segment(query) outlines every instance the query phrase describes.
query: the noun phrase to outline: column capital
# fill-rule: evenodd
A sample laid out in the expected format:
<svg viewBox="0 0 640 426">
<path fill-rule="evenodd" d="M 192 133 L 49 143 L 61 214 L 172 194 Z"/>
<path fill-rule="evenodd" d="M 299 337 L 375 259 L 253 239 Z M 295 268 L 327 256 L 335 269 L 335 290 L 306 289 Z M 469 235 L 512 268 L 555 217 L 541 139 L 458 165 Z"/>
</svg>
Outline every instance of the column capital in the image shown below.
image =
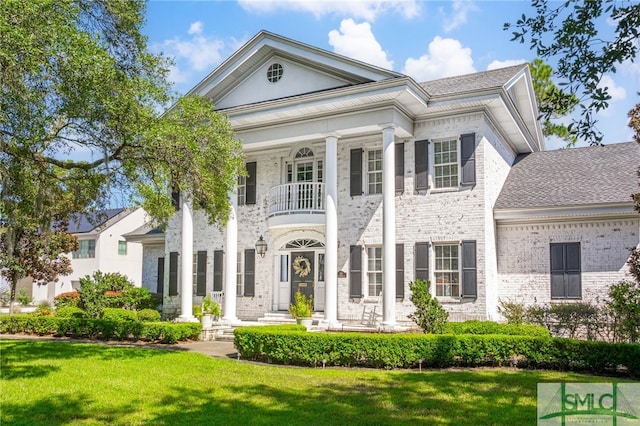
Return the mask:
<svg viewBox="0 0 640 426">
<path fill-rule="evenodd" d="M 338 139 L 342 136 L 341 135 L 339 132 L 326 132 L 328 133 L 324 133 L 323 136 L 325 139 L 325 140 L 332 137 Z"/>
<path fill-rule="evenodd" d="M 379 127 L 382 131 L 391 130 L 395 130 L 398 126 L 394 123 L 387 123 L 383 124 L 380 124 Z"/>
</svg>

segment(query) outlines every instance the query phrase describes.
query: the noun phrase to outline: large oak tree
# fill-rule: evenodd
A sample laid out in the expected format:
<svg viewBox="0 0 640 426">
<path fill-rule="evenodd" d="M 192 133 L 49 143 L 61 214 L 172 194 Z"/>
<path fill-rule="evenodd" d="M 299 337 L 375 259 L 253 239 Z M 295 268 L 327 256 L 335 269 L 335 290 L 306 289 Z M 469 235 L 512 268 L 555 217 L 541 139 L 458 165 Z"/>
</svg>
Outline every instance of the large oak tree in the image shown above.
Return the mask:
<svg viewBox="0 0 640 426">
<path fill-rule="evenodd" d="M 189 195 L 195 207 L 204 209 L 211 223 L 226 221 L 229 210 L 228 194 L 234 188 L 243 166 L 240 143 L 236 140 L 227 118 L 217 113 L 208 100 L 193 95 L 176 100 L 167 79 L 169 60 L 148 51 L 146 38 L 141 34 L 145 11 L 145 2 L 126 0 L 2 0 L 0 4 L 0 204 L 0 270 L 14 288 L 19 279 L 30 275 L 45 282 L 52 279 L 52 274 L 40 274 L 33 256 L 49 265 L 60 265 L 58 272 L 69 272 L 59 256 L 73 247 L 68 244 L 28 244 L 30 240 L 56 241 L 56 225 L 63 230 L 65 221 L 72 213 L 101 209 L 111 201 L 115 192 L 124 189 L 130 202 L 141 204 L 161 223 L 173 214 L 169 186 Z M 167 113 L 160 113 L 172 103 Z"/>
</svg>

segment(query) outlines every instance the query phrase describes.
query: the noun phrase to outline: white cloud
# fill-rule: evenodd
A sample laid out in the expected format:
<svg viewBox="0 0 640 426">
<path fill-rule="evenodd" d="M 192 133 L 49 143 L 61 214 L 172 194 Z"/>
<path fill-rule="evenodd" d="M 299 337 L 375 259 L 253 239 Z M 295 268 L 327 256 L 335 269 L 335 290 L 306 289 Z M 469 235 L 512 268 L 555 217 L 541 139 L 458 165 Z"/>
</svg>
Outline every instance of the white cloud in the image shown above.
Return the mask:
<svg viewBox="0 0 640 426">
<path fill-rule="evenodd" d="M 444 7 L 439 9 L 440 13 L 443 17 L 443 30 L 447 33 L 459 27 L 467 22 L 468 16 L 471 13 L 480 9 L 471 1 L 465 1 L 457 0 L 452 3 L 452 11 L 449 15 L 444 11 Z"/>
<path fill-rule="evenodd" d="M 339 30 L 333 30 L 329 32 L 329 43 L 333 48 L 335 53 L 339 54 L 388 69 L 393 69 L 393 61 L 388 59 L 387 54 L 382 48 L 373 35 L 370 24 L 365 22 L 359 24 L 350 19 L 346 19 L 341 22 Z"/>
<path fill-rule="evenodd" d="M 188 34 L 191 35 L 195 34 L 199 34 L 202 32 L 203 24 L 201 21 L 197 21 L 193 23 L 192 23 L 188 31 Z"/>
<path fill-rule="evenodd" d="M 183 38 L 179 36 L 150 45 L 151 50 L 157 53 L 162 52 L 168 57 L 173 59 L 176 64 L 169 68 L 169 80 L 177 84 L 185 83 L 191 80 L 193 72 L 198 72 L 209 71 L 222 61 L 224 53 L 226 54 L 224 41 L 203 35 L 203 24 L 199 20 L 190 25 L 188 32 L 189 37 Z"/>
<path fill-rule="evenodd" d="M 409 58 L 406 60 L 404 68 L 402 72 L 412 77 L 419 82 L 476 72 L 471 54 L 472 52 L 470 48 L 463 47 L 459 40 L 437 36 L 429 44 L 427 53 L 421 56 L 417 59 Z"/>
<path fill-rule="evenodd" d="M 611 97 L 612 102 L 616 101 L 620 101 L 626 99 L 626 91 L 624 87 L 618 86 L 611 76 L 607 75 L 604 75 L 598 85 L 599 89 L 600 88 L 608 87 L 608 92 Z"/>
<path fill-rule="evenodd" d="M 369 21 L 373 21 L 379 16 L 383 14 L 398 13 L 406 19 L 411 19 L 419 16 L 421 9 L 421 4 L 416 0 L 346 0 L 338 1 L 334 0 L 326 1 L 291 0 L 238 0 L 239 5 L 248 12 L 261 14 L 279 11 L 299 11 L 311 13 L 318 19 L 326 15 L 341 15 Z"/>
<path fill-rule="evenodd" d="M 492 61 L 487 67 L 487 70 L 493 70 L 512 66 L 526 63 L 527 61 L 524 59 L 512 59 L 508 60 L 503 60 L 505 61 L 496 60 Z"/>
</svg>

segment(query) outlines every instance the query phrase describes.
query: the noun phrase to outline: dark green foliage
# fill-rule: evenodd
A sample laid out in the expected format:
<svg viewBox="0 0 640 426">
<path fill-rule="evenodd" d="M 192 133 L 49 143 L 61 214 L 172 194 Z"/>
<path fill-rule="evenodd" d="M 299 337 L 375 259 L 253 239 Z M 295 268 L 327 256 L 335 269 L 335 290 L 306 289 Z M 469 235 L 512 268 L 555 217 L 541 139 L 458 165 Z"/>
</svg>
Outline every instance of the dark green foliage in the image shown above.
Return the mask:
<svg viewBox="0 0 640 426">
<path fill-rule="evenodd" d="M 64 307 L 61 307 L 55 310 L 55 316 L 63 318 L 67 318 L 71 317 L 78 318 L 86 318 L 87 316 L 86 312 L 80 308 L 75 306 L 68 306 Z"/>
<path fill-rule="evenodd" d="M 410 299 L 415 307 L 415 311 L 407 317 L 412 320 L 422 329 L 424 333 L 442 333 L 448 318 L 448 313 L 430 293 L 429 290 L 430 283 L 427 281 L 418 280 L 408 283 L 412 294 Z"/>
<path fill-rule="evenodd" d="M 201 323 L 180 323 L 176 324 L 163 322 L 144 322 L 127 320 L 123 321 L 89 318 L 42 316 L 38 317 L 24 314 L 18 315 L 0 315 L 0 333 L 8 333 L 13 334 L 20 333 L 44 335 L 65 336 L 80 338 L 101 339 L 134 340 L 157 341 L 163 343 L 173 343 L 180 341 L 198 339 L 201 332 Z"/>
<path fill-rule="evenodd" d="M 138 314 L 134 311 L 128 310 L 121 308 L 104 308 L 102 312 L 101 318 L 106 320 L 119 321 L 138 321 Z"/>
<path fill-rule="evenodd" d="M 56 308 L 67 307 L 71 306 L 78 307 L 79 303 L 79 293 L 76 291 L 67 292 L 58 294 L 54 299 L 54 304 Z"/>
<path fill-rule="evenodd" d="M 126 277 L 117 273 L 103 273 L 97 270 L 91 277 L 87 276 L 80 278 L 79 301 L 79 307 L 85 310 L 90 318 L 99 318 L 102 312 L 105 307 L 114 307 L 120 304 L 118 297 L 126 287 L 133 287 Z"/>
<path fill-rule="evenodd" d="M 636 342 L 640 342 L 640 285 L 629 281 L 622 281 L 611 286 L 609 290 L 609 299 L 606 303 L 608 309 L 611 314 L 613 322 L 614 333 L 617 337 L 617 341 Z"/>
<path fill-rule="evenodd" d="M 504 324 L 488 321 L 466 321 L 464 322 L 449 322 L 445 324 L 443 333 L 448 334 L 485 334 L 508 335 L 521 335 L 525 336 L 550 337 L 549 330 L 545 327 L 537 325 L 508 324 Z"/>
<path fill-rule="evenodd" d="M 640 377 L 640 345 L 620 344 L 534 336 L 498 335 L 452 335 L 331 333 L 309 333 L 303 330 L 256 327 L 243 327 L 235 330 L 235 345 L 243 358 L 262 360 L 278 363 L 313 366 L 327 365 L 336 366 L 355 366 L 381 368 L 415 368 L 420 364 L 424 367 L 477 366 L 511 366 L 619 374 Z"/>
<path fill-rule="evenodd" d="M 148 322 L 156 322 L 160 321 L 161 317 L 160 313 L 157 310 L 153 309 L 143 309 L 138 311 L 137 312 L 138 319 L 139 321 Z"/>
<path fill-rule="evenodd" d="M 596 113 L 608 107 L 611 97 L 608 87 L 601 84 L 604 76 L 610 73 L 615 73 L 616 67 L 625 62 L 634 60 L 638 53 L 638 38 L 640 34 L 640 3 L 619 0 L 578 0 L 562 2 L 550 2 L 546 0 L 531 0 L 535 12 L 527 17 L 524 13 L 514 24 L 506 23 L 505 30 L 513 30 L 511 39 L 522 43 L 529 42 L 529 46 L 540 58 L 557 60 L 556 71 L 560 86 L 580 99 L 580 117 L 569 126 L 569 131 L 576 134 L 582 140 L 588 141 L 592 144 L 601 144 L 602 135 L 597 128 Z M 607 26 L 600 27 L 598 23 L 607 20 L 612 21 L 614 34 L 610 38 L 606 31 L 612 29 Z"/>
</svg>

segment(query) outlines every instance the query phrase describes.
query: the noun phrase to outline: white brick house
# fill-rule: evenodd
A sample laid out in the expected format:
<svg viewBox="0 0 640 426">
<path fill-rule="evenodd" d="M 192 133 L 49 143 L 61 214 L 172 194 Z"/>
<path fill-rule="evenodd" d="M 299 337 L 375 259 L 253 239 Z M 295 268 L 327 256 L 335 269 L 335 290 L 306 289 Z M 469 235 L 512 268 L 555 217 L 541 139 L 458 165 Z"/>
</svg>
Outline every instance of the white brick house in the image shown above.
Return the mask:
<svg viewBox="0 0 640 426">
<path fill-rule="evenodd" d="M 42 285 L 33 284 L 31 279 L 25 280 L 31 287 L 31 294 L 37 304 L 46 301 L 53 302 L 55 296 L 61 293 L 77 290 L 80 286 L 79 279 L 98 271 L 123 274 L 138 287 L 142 285 L 142 270 L 143 250 L 142 245 L 128 242 L 125 235 L 143 225 L 149 218 L 145 210 L 141 208 L 115 208 L 92 213 L 79 215 L 70 219 L 67 231 L 77 237 L 79 242 L 78 250 L 68 254 L 71 259 L 72 274 L 59 277 L 58 281 Z"/>
<path fill-rule="evenodd" d="M 191 307 L 210 291 L 224 291 L 223 320 L 256 319 L 270 312 L 286 311 L 296 289 L 314 296 L 315 310 L 324 316 L 323 325 L 359 320 L 366 307 L 379 304 L 383 325 L 390 327 L 406 321 L 412 309 L 408 283 L 417 278 L 430 279 L 433 292 L 454 319 L 497 319 L 498 298 L 522 299 L 528 303 L 552 301 L 551 288 L 569 276 L 572 299 L 578 285 L 583 300 L 592 291 L 624 277 L 629 247 L 638 245 L 639 223 L 628 195 L 638 188 L 634 170 L 640 157 L 638 144 L 623 144 L 625 149 L 613 149 L 611 155 L 632 156 L 623 169 L 607 158 L 610 148 L 588 148 L 592 159 L 608 159 L 594 170 L 613 165 L 621 171 L 603 188 L 593 175 L 547 191 L 554 194 L 553 204 L 545 204 L 544 196 L 526 207 L 529 180 L 537 166 L 536 158 L 562 166 L 551 175 L 540 175 L 552 186 L 573 161 L 561 158 L 582 150 L 546 153 L 527 65 L 421 83 L 408 77 L 261 31 L 191 90 L 212 99 L 219 113 L 227 115 L 243 145 L 249 176 L 239 182 L 237 193 L 230 195 L 234 206 L 231 219 L 225 228 L 208 225 L 201 211 L 192 212 L 186 196 L 166 229 L 164 255 L 147 261 L 160 267 L 165 311 L 191 320 Z M 610 186 L 620 188 L 610 199 L 588 198 L 562 206 L 563 195 L 576 187 L 607 191 Z M 269 248 L 263 258 L 256 254 L 256 242 L 261 236 Z M 562 264 L 568 251 L 570 261 L 577 255 L 579 266 Z"/>
</svg>

